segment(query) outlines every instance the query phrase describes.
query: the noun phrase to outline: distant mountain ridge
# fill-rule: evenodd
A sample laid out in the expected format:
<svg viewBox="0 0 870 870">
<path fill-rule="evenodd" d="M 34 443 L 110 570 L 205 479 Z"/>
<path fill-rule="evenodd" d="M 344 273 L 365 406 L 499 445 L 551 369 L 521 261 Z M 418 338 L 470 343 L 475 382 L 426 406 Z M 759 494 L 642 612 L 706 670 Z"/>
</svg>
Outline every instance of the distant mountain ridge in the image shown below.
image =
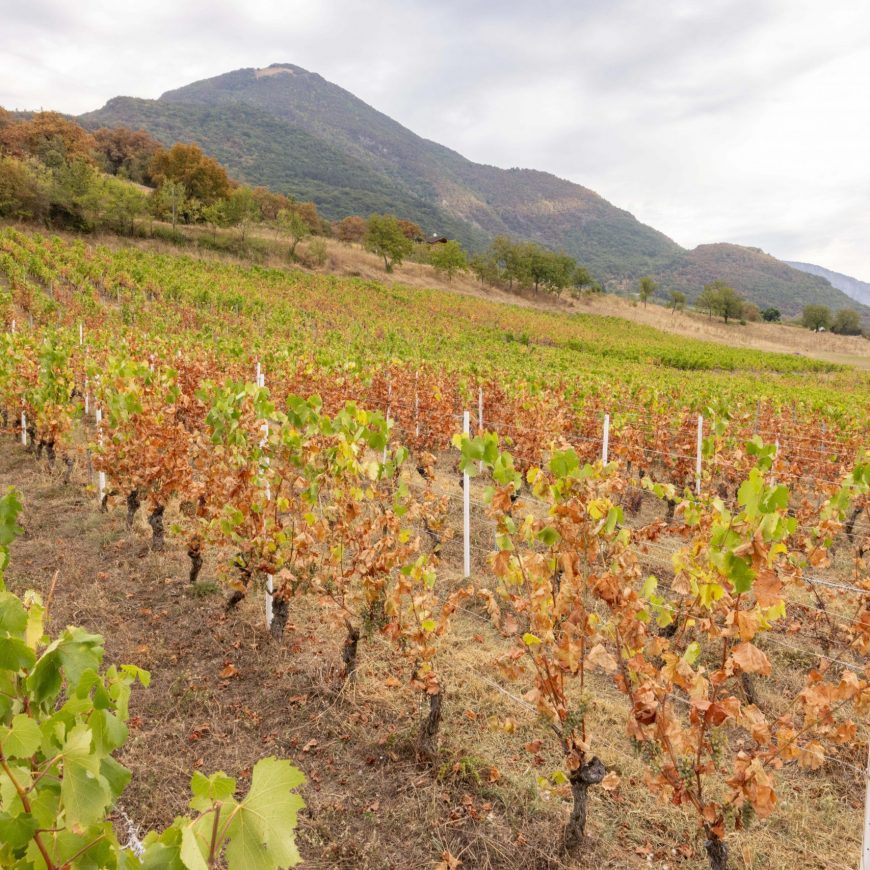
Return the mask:
<svg viewBox="0 0 870 870">
<path fill-rule="evenodd" d="M 840 290 L 854 300 L 864 305 L 870 306 L 870 283 L 849 276 L 817 265 L 796 261 L 785 261 L 792 267 L 801 271 L 824 278 L 834 287 Z"/>
<path fill-rule="evenodd" d="M 475 164 L 451 149 L 421 137 L 323 77 L 291 64 L 274 64 L 262 69 L 241 69 L 165 92 L 157 101 L 117 96 L 101 109 L 78 118 L 86 127 L 123 126 L 146 129 L 167 146 L 177 141 L 195 141 L 240 179 L 314 201 L 328 219 L 387 210 L 420 223 L 425 230 L 449 234 L 473 249 L 483 247 L 498 233 L 530 239 L 570 254 L 587 266 L 610 290 L 632 290 L 641 274 L 653 274 L 664 289 L 683 289 L 692 299 L 706 282 L 721 277 L 759 305 L 775 305 L 788 315 L 798 314 L 806 299 L 839 308 L 853 303 L 824 279 L 795 270 L 754 249 L 712 245 L 689 251 L 589 189 L 542 171 Z"/>
</svg>

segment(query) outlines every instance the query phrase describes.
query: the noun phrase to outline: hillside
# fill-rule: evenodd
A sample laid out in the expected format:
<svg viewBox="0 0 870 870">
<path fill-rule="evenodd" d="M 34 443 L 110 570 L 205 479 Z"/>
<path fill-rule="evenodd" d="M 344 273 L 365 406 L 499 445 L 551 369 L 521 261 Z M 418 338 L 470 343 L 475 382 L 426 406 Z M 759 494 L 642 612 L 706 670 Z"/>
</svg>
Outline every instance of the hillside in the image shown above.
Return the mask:
<svg viewBox="0 0 870 870">
<path fill-rule="evenodd" d="M 870 306 L 870 283 L 846 275 L 814 264 L 792 261 L 787 264 L 800 271 L 826 279 L 831 285 L 844 293 L 854 300 L 864 305 Z"/>
<path fill-rule="evenodd" d="M 115 99 L 99 110 L 80 117 L 86 126 L 141 126 L 166 143 L 182 138 L 195 141 L 220 160 L 240 179 L 312 199 L 326 216 L 334 218 L 384 207 L 420 222 L 426 230 L 450 233 L 474 248 L 500 232 L 525 237 L 570 252 L 607 280 L 646 272 L 680 252 L 679 245 L 588 189 L 543 172 L 523 169 L 506 170 L 471 162 L 454 151 L 420 137 L 322 77 L 291 65 L 274 65 L 264 70 L 243 69 L 167 92 L 158 101 Z"/>
<path fill-rule="evenodd" d="M 534 240 L 578 258 L 611 290 L 631 291 L 642 274 L 652 273 L 663 287 L 681 288 L 692 300 L 707 281 L 723 277 L 757 304 L 778 306 L 786 315 L 796 315 L 809 300 L 837 309 L 854 303 L 823 279 L 809 276 L 755 250 L 731 245 L 704 245 L 690 252 L 589 189 L 544 172 L 528 169 L 505 169 L 474 163 L 451 149 L 425 139 L 319 75 L 290 64 L 275 64 L 261 69 L 241 69 L 166 92 L 157 101 L 120 97 L 78 119 L 88 127 L 121 126 L 146 129 L 165 144 L 193 140 L 226 165 L 238 179 L 314 201 L 327 218 L 389 210 L 421 224 L 426 231 L 449 234 L 473 249 L 483 247 L 494 235 L 503 234 Z"/>
<path fill-rule="evenodd" d="M 762 307 L 777 306 L 785 316 L 798 316 L 806 304 L 823 303 L 835 309 L 858 308 L 865 320 L 870 324 L 870 309 L 858 304 L 841 290 L 831 286 L 825 277 L 798 270 L 758 249 L 730 244 L 720 243 L 700 246 L 679 256 L 658 272 L 660 283 L 666 287 L 681 290 L 693 299 L 704 284 L 722 277 L 743 296 Z"/>
<path fill-rule="evenodd" d="M 697 705 L 672 706 L 671 637 L 650 625 L 650 612 L 676 613 L 682 659 L 703 703 L 743 704 L 753 692 L 753 727 L 793 721 L 822 756 L 769 769 L 776 814 L 725 828 L 729 850 L 771 870 L 854 866 L 859 852 L 866 747 L 848 709 L 834 738 L 801 710 L 806 685 L 824 692 L 862 679 L 866 657 L 853 646 L 864 598 L 858 539 L 829 519 L 827 498 L 867 448 L 868 374 L 793 354 L 771 354 L 684 338 L 619 318 L 517 307 L 448 292 L 201 256 L 113 236 L 107 245 L 8 227 L 0 228 L 0 314 L 6 351 L 0 358 L 0 404 L 13 406 L 0 435 L 0 491 L 14 483 L 25 504 L 6 587 L 15 595 L 34 585 L 49 604 L 51 633 L 72 622 L 107 636 L 107 661 L 147 667 L 153 680 L 130 697 L 129 739 L 116 755 L 132 775 L 114 816 L 119 831 L 157 832 L 188 807 L 191 771 L 225 771 L 245 789 L 264 754 L 290 760 L 306 774 L 296 837 L 306 869 L 398 870 L 452 866 L 514 870 L 688 868 L 701 866 L 708 834 L 693 806 L 662 799 L 659 745 L 635 737 L 636 693 L 596 663 L 595 655 L 624 656 L 619 626 L 636 631 L 638 673 L 660 673 L 672 729 L 698 723 Z M 761 612 L 706 605 L 684 576 L 716 578 L 708 560 L 762 546 L 770 518 L 789 536 L 765 562 L 776 618 L 752 637 L 767 666 L 745 687 L 730 650 L 719 686 L 707 678 L 735 614 Z M 563 721 L 536 700 L 544 669 L 504 667 L 527 654 L 530 639 L 560 676 L 559 698 L 572 734 L 584 733 L 611 779 L 588 794 L 588 843 L 572 857 L 561 846 L 575 800 L 567 780 L 573 759 L 551 725 Z M 750 753 L 769 751 L 737 722 L 701 744 L 706 792 L 724 794 Z M 470 403 L 473 423 L 500 435 L 511 456 L 478 459 L 452 440 Z M 837 549 L 804 583 L 795 562 L 822 521 L 831 526 Z M 547 635 L 521 632 L 531 594 L 544 601 L 539 615 L 581 645 L 569 660 Z M 757 435 L 776 451 L 776 487 L 764 483 L 762 459 L 736 448 Z M 599 589 L 616 590 L 635 608 L 617 623 Z M 592 581 L 576 584 L 542 571 L 549 559 Z M 698 768 L 696 747 L 686 742 L 677 750 L 681 769 Z M 272 606 L 264 613 L 265 571 L 274 564 Z M 606 469 L 602 463 L 605 413 L 612 416 Z M 475 474 L 457 480 L 461 454 L 473 460 Z M 69 712 L 33 704 L 42 721 Z M 758 509 L 757 492 L 778 503 L 774 512 Z M 816 609 L 838 619 L 823 635 Z M 842 664 L 828 677 L 816 664 L 829 658 Z M 499 563 L 507 557 L 518 567 L 506 581 Z M 534 593 L 522 565 L 539 570 Z M 673 485 L 662 498 L 647 481 Z M 6 679 L 17 693 L 35 682 Z M 7 621 L 22 636 L 32 623 Z M 565 601 L 558 623 L 548 615 Z"/>
</svg>

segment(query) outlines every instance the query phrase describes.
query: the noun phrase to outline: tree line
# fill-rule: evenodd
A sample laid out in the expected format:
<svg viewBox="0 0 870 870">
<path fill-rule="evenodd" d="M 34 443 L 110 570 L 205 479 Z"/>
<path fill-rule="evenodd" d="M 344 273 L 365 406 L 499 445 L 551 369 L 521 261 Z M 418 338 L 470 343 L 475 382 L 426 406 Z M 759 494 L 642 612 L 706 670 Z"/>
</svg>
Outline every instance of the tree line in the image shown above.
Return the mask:
<svg viewBox="0 0 870 870">
<path fill-rule="evenodd" d="M 772 307 L 761 309 L 756 304 L 742 298 L 735 289 L 722 280 L 718 279 L 706 284 L 694 302 L 695 308 L 707 314 L 711 319 L 715 316 L 721 317 L 725 323 L 736 320 L 742 323 L 763 321 L 777 323 L 783 319 L 779 309 Z M 844 335 L 864 335 L 860 315 L 854 309 L 842 309 L 833 314 L 827 306 L 815 304 L 805 306 L 800 321 L 801 325 L 816 332 L 829 331 Z M 637 295 L 645 307 L 649 299 L 655 296 L 659 288 L 652 276 L 644 276 L 639 280 Z M 672 289 L 668 291 L 668 305 L 672 312 L 684 309 L 687 301 L 684 293 Z"/>
<path fill-rule="evenodd" d="M 408 259 L 430 264 L 448 280 L 468 270 L 484 285 L 557 294 L 566 290 L 599 292 L 603 289 L 585 266 L 563 252 L 555 252 L 535 242 L 497 236 L 486 250 L 469 254 L 457 240 L 441 239 L 432 244 L 418 224 L 390 214 L 351 215 L 333 223 L 321 217 L 314 202 L 301 202 L 263 187 L 251 187 L 232 179 L 225 168 L 194 143 L 177 143 L 168 149 L 142 129 L 102 128 L 92 132 L 56 112 L 41 112 L 23 119 L 0 108 L 0 216 L 84 231 L 100 229 L 132 235 L 142 232 L 145 220 L 154 235 L 154 220 L 169 223 L 175 235 L 180 224 L 210 227 L 212 245 L 218 245 L 218 230 L 236 229 L 236 241 L 245 249 L 253 228 L 266 226 L 286 242 L 288 259 L 298 261 L 298 244 L 312 236 L 334 237 L 346 243 L 357 243 L 381 258 L 388 274 Z M 721 279 L 706 284 L 693 304 L 699 310 L 728 322 L 779 321 L 782 314 L 773 306 L 760 310 Z M 833 313 L 824 305 L 808 305 L 800 322 L 809 329 L 849 335 L 863 334 L 860 316 L 850 308 Z M 323 266 L 328 256 L 323 239 L 311 239 L 306 249 L 309 265 Z M 651 275 L 640 278 L 637 295 L 644 305 L 661 290 Z M 686 294 L 671 289 L 666 296 L 672 312 L 685 308 Z"/>
</svg>

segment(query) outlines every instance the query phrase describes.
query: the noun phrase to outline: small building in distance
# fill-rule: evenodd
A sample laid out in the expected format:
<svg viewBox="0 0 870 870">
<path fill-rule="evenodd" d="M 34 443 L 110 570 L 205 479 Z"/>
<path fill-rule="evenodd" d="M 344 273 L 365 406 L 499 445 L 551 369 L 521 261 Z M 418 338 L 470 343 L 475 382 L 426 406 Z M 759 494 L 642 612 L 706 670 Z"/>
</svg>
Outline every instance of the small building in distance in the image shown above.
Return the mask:
<svg viewBox="0 0 870 870">
<path fill-rule="evenodd" d="M 448 242 L 448 238 L 445 236 L 437 234 L 433 234 L 427 238 L 427 244 L 445 244 Z"/>
</svg>

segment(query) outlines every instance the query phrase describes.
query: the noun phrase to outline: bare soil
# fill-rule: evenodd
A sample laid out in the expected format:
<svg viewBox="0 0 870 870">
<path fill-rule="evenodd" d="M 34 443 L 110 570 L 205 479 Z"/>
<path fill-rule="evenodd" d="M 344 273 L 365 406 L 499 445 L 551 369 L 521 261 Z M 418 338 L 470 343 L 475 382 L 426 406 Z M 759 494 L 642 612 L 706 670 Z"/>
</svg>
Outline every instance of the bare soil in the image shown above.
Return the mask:
<svg viewBox="0 0 870 870">
<path fill-rule="evenodd" d="M 654 801 L 643 784 L 644 768 L 624 735 L 624 700 L 603 684 L 592 686 L 594 751 L 623 779 L 617 791 L 591 790 L 588 841 L 582 856 L 569 860 L 559 853 L 560 833 L 569 809 L 564 788 L 547 786 L 546 779 L 559 766 L 558 751 L 517 687 L 501 682 L 490 662 L 505 643 L 472 604 L 459 614 L 439 664 L 447 694 L 439 758 L 431 769 L 418 763 L 413 747 L 423 713 L 418 695 L 406 686 L 407 664 L 376 635 L 363 640 L 356 681 L 340 687 L 342 636 L 319 601 L 293 601 L 287 634 L 279 644 L 268 637 L 259 596 L 252 596 L 228 614 L 213 562 L 207 561 L 198 586 L 187 584 L 188 561 L 181 541 L 170 536 L 164 554 L 150 553 L 144 517 L 127 533 L 122 509 L 101 514 L 84 479 L 67 487 L 10 438 L 0 435 L 0 491 L 14 484 L 23 495 L 25 534 L 14 544 L 9 579 L 16 592 L 33 586 L 45 594 L 57 572 L 49 629 L 76 623 L 106 635 L 107 662 L 132 662 L 152 671 L 152 687 L 133 691 L 130 739 L 120 758 L 134 773 L 120 805 L 142 832 L 165 825 L 186 807 L 190 772 L 223 770 L 245 782 L 255 761 L 268 754 L 291 758 L 307 775 L 298 841 L 307 868 L 435 868 L 454 855 L 464 868 L 698 868 L 706 866 L 694 819 L 683 810 Z M 755 822 L 746 835 L 728 836 L 735 868 L 835 870 L 856 865 L 859 853 L 864 784 L 849 768 L 783 772 L 779 809 L 768 822 Z M 485 572 L 486 520 L 475 507 L 474 575 Z M 448 586 L 459 582 L 460 548 L 457 540 L 446 549 L 441 581 Z M 537 737 L 545 741 L 541 752 L 532 756 L 522 746 Z M 445 476 L 443 490 L 460 495 L 456 480 Z M 792 686 L 766 687 L 764 700 Z M 454 497 L 454 527 L 460 509 Z"/>
</svg>

